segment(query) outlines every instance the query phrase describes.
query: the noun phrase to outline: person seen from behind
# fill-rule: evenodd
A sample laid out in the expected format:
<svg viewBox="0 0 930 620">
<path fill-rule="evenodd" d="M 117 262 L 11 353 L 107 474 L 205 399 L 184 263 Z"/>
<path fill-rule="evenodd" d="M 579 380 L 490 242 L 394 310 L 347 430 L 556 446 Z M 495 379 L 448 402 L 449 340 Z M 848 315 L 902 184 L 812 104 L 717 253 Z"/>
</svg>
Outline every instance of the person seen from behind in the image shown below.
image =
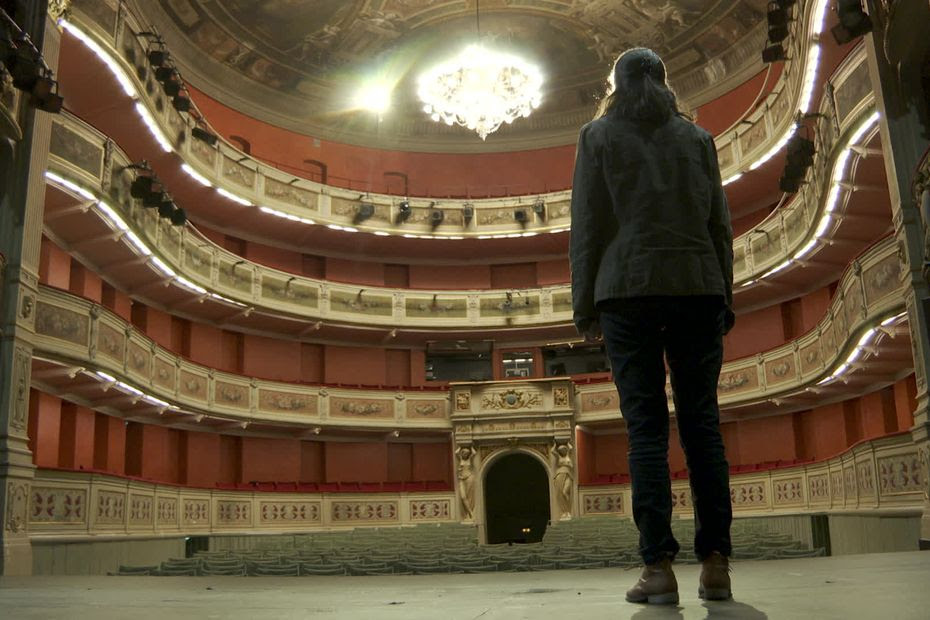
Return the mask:
<svg viewBox="0 0 930 620">
<path fill-rule="evenodd" d="M 732 297 L 733 261 L 731 222 L 712 136 L 679 113 L 676 97 L 668 85 L 665 64 L 653 50 L 635 47 L 619 55 L 611 75 L 613 90 L 602 102 L 596 118 L 582 128 L 578 143 L 572 192 L 570 253 L 574 323 L 589 342 L 603 337 L 628 434 L 634 520 L 640 533 L 639 551 L 645 565 L 639 580 L 625 595 L 629 602 L 678 604 L 678 586 L 671 565 L 680 547 L 671 530 L 672 501 L 668 462 L 669 416 L 665 386 L 668 366 L 680 441 L 685 452 L 694 504 L 696 557 L 702 562 L 698 596 L 712 601 L 731 598 L 728 558 L 731 554 L 730 529 L 732 517 L 728 467 L 719 426 L 717 389 L 723 354 L 723 335 L 733 327 Z"/>
</svg>

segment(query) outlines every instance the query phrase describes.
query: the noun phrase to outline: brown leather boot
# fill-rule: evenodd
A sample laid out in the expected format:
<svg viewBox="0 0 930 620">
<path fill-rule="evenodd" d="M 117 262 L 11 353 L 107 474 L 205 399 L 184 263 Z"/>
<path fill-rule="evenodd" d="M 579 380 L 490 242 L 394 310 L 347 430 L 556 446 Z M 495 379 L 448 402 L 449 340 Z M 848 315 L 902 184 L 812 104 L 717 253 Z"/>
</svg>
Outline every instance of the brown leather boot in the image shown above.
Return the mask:
<svg viewBox="0 0 930 620">
<path fill-rule="evenodd" d="M 708 600 L 727 600 L 732 597 L 728 558 L 717 552 L 713 552 L 703 560 L 698 594 L 701 599 Z"/>
<path fill-rule="evenodd" d="M 627 591 L 626 600 L 630 602 L 656 604 L 677 604 L 679 600 L 678 587 L 677 581 L 671 567 L 671 562 L 667 557 L 654 564 L 646 565 L 639 580 L 634 587 Z"/>
</svg>

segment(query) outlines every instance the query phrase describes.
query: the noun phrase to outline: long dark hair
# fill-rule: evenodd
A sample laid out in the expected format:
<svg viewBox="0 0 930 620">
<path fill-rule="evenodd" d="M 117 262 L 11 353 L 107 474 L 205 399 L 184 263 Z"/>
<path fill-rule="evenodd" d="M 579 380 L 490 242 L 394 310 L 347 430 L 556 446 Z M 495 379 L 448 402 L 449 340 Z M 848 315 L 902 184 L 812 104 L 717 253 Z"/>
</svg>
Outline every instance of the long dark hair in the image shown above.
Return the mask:
<svg viewBox="0 0 930 620">
<path fill-rule="evenodd" d="M 612 114 L 634 121 L 662 124 L 675 115 L 685 116 L 679 111 L 677 97 L 668 84 L 665 64 L 655 52 L 647 48 L 632 48 L 620 54 L 613 66 L 610 81 L 614 89 L 601 100 L 595 119 Z"/>
</svg>

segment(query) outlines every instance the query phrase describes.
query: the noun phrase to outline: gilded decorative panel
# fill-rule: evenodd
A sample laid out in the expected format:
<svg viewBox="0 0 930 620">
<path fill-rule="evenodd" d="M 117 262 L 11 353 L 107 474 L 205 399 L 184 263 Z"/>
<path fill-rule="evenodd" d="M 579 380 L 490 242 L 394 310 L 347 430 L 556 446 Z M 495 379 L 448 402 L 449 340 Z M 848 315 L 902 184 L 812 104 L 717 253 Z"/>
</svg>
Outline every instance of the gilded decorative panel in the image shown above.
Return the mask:
<svg viewBox="0 0 930 620">
<path fill-rule="evenodd" d="M 430 499 L 426 500 L 413 500 L 409 501 L 410 517 L 412 521 L 426 521 L 447 520 L 451 519 L 451 501 L 447 499 Z"/>
<path fill-rule="evenodd" d="M 208 280 L 211 275 L 211 254 L 205 249 L 199 248 L 192 244 L 186 246 L 186 254 L 185 267 L 190 270 Z"/>
<path fill-rule="evenodd" d="M 842 501 L 845 494 L 843 472 L 840 470 L 830 471 L 830 479 L 831 499 L 834 501 Z"/>
<path fill-rule="evenodd" d="M 130 500 L 129 521 L 130 525 L 148 525 L 152 524 L 154 515 L 153 510 L 153 497 L 148 495 L 130 494 Z"/>
<path fill-rule="evenodd" d="M 835 90 L 835 97 L 837 113 L 841 124 L 847 120 L 847 118 L 857 105 L 872 93 L 872 86 L 867 62 L 860 62 L 855 68 Z"/>
<path fill-rule="evenodd" d="M 774 124 L 780 123 L 790 117 L 792 112 L 791 108 L 794 104 L 794 98 L 790 88 L 783 88 L 770 108 L 770 115 Z"/>
<path fill-rule="evenodd" d="M 83 489 L 56 488 L 33 486 L 31 490 L 31 505 L 29 515 L 29 523 L 37 523 L 79 524 L 86 522 L 87 491 Z"/>
<path fill-rule="evenodd" d="M 781 243 L 781 236 L 778 232 L 770 231 L 765 231 L 759 233 L 753 234 L 750 241 L 750 245 L 753 256 L 754 264 L 758 266 L 780 255 L 782 250 Z"/>
<path fill-rule="evenodd" d="M 692 499 L 690 489 L 682 487 L 672 487 L 672 507 L 674 511 L 688 511 L 692 509 Z"/>
<path fill-rule="evenodd" d="M 173 390 L 175 386 L 176 366 L 172 361 L 155 356 L 154 361 L 154 369 L 153 380 L 155 384 L 169 390 Z"/>
<path fill-rule="evenodd" d="M 793 354 L 788 354 L 765 363 L 765 368 L 766 384 L 771 385 L 794 380 L 797 374 L 795 366 L 795 362 Z"/>
<path fill-rule="evenodd" d="M 507 391 L 487 393 L 482 396 L 481 409 L 488 410 L 503 410 L 514 411 L 524 409 L 536 409 L 542 407 L 542 393 L 535 391 L 531 391 L 524 389 L 511 389 Z"/>
<path fill-rule="evenodd" d="M 65 126 L 59 122 L 53 122 L 52 126 L 50 146 L 50 153 L 64 160 L 86 172 L 94 178 L 98 179 L 102 177 L 103 158 L 104 152 L 102 147 Z"/>
<path fill-rule="evenodd" d="M 481 297 L 479 310 L 481 318 L 492 318 L 539 315 L 540 311 L 540 296 L 536 294 L 525 295 L 521 294 L 510 294 L 502 296 Z"/>
<path fill-rule="evenodd" d="M 847 325 L 853 326 L 858 320 L 864 316 L 863 297 L 859 282 L 855 281 L 851 287 L 845 291 L 844 307 Z"/>
<path fill-rule="evenodd" d="M 407 399 L 405 415 L 406 419 L 442 419 L 446 418 L 447 401 L 443 399 L 427 400 L 417 400 Z"/>
<path fill-rule="evenodd" d="M 768 134 L 764 115 L 755 121 L 750 129 L 741 134 L 739 138 L 742 152 L 744 156 L 759 146 L 764 144 Z"/>
<path fill-rule="evenodd" d="M 221 381 L 216 381 L 215 385 L 214 396 L 215 402 L 218 404 L 241 409 L 246 409 L 250 406 L 249 389 L 247 386 Z"/>
<path fill-rule="evenodd" d="M 197 159 L 204 163 L 212 170 L 215 168 L 217 155 L 217 150 L 202 140 L 193 139 L 189 141 L 191 154 Z"/>
<path fill-rule="evenodd" d="M 122 525 L 126 519 L 126 493 L 107 491 L 100 490 L 97 494 L 97 505 L 96 510 L 95 523 L 99 524 Z"/>
<path fill-rule="evenodd" d="M 398 521 L 398 506 L 396 501 L 372 502 L 360 501 L 358 502 L 333 502 L 331 506 L 331 516 L 333 522 L 360 522 L 383 521 Z"/>
<path fill-rule="evenodd" d="M 573 308 L 571 292 L 568 291 L 564 292 L 552 293 L 552 312 L 555 313 L 572 312 Z"/>
<path fill-rule="evenodd" d="M 261 523 L 265 524 L 318 523 L 321 519 L 321 506 L 319 502 L 290 501 L 269 501 L 260 503 L 259 513 Z"/>
<path fill-rule="evenodd" d="M 284 413 L 298 413 L 310 415 L 314 415 L 318 413 L 318 408 L 317 404 L 318 398 L 315 394 L 303 394 L 276 390 L 264 389 L 259 389 L 259 409 L 266 411 Z"/>
<path fill-rule="evenodd" d="M 583 510 L 585 514 L 621 514 L 624 512 L 623 505 L 623 493 L 608 493 L 606 494 L 587 494 L 583 496 L 584 506 Z"/>
<path fill-rule="evenodd" d="M 802 206 L 803 202 L 799 201 L 784 217 L 785 233 L 789 246 L 799 241 L 803 235 L 808 231 L 805 226 L 806 218 L 806 213 Z"/>
<path fill-rule="evenodd" d="M 719 166 L 721 170 L 725 169 L 734 164 L 734 150 L 732 141 L 727 143 L 718 148 L 718 158 Z"/>
<path fill-rule="evenodd" d="M 794 504 L 802 504 L 804 501 L 804 490 L 803 479 L 800 477 L 785 479 L 777 479 L 773 481 L 773 485 L 774 503 L 777 505 Z"/>
<path fill-rule="evenodd" d="M 351 313 L 359 313 L 378 316 L 392 316 L 393 310 L 392 297 L 386 295 L 368 294 L 362 290 L 357 293 L 353 293 L 342 291 L 332 291 L 330 297 L 330 306 L 333 311 Z"/>
<path fill-rule="evenodd" d="M 216 505 L 216 520 L 218 524 L 229 525 L 241 525 L 246 526 L 251 525 L 251 502 L 247 501 L 223 500 L 217 500 Z"/>
<path fill-rule="evenodd" d="M 264 298 L 280 302 L 296 304 L 311 308 L 317 308 L 319 303 L 319 292 L 316 287 L 308 284 L 269 276 L 263 276 L 262 281 L 262 294 Z"/>
<path fill-rule="evenodd" d="M 833 323 L 829 322 L 823 329 L 821 335 L 822 352 L 824 360 L 828 360 L 837 353 L 837 341 Z"/>
<path fill-rule="evenodd" d="M 732 502 L 734 509 L 764 506 L 767 502 L 765 484 L 761 482 L 748 482 L 746 483 L 739 483 L 735 485 L 731 485 L 730 493 Z"/>
<path fill-rule="evenodd" d="M 745 245 L 739 244 L 734 246 L 734 260 L 733 264 L 734 274 L 740 274 L 748 269 L 746 262 L 746 250 Z"/>
<path fill-rule="evenodd" d="M 873 464 L 871 460 L 857 463 L 856 468 L 857 488 L 861 494 L 872 494 L 875 490 L 875 480 Z"/>
<path fill-rule="evenodd" d="M 808 476 L 808 495 L 810 503 L 818 503 L 829 502 L 830 498 L 830 487 L 828 474 L 824 473 L 819 475 L 812 475 Z"/>
<path fill-rule="evenodd" d="M 157 497 L 157 525 L 178 525 L 178 500 L 173 497 Z"/>
<path fill-rule="evenodd" d="M 881 495 L 890 495 L 898 493 L 910 493 L 919 492 L 923 490 L 919 458 L 917 453 L 913 452 L 878 459 L 879 490 Z"/>
<path fill-rule="evenodd" d="M 884 259 L 864 270 L 862 275 L 865 288 L 865 297 L 869 306 L 889 295 L 898 292 L 900 287 L 900 280 L 901 266 L 896 254 L 892 254 Z"/>
<path fill-rule="evenodd" d="M 130 341 L 127 362 L 128 369 L 133 372 L 143 376 L 148 377 L 150 373 L 151 351 L 145 348 L 137 342 Z"/>
<path fill-rule="evenodd" d="M 205 376 L 193 373 L 186 370 L 182 370 L 180 376 L 179 390 L 180 394 L 197 400 L 205 401 L 207 398 L 207 377 Z"/>
<path fill-rule="evenodd" d="M 112 327 L 102 322 L 98 322 L 97 347 L 99 354 L 108 357 L 117 362 L 122 362 L 125 355 L 125 336 L 123 332 Z"/>
<path fill-rule="evenodd" d="M 733 371 L 722 373 L 718 382 L 718 391 L 723 394 L 730 394 L 748 391 L 758 388 L 759 380 L 756 366 L 752 366 Z"/>
<path fill-rule="evenodd" d="M 318 194 L 268 177 L 265 177 L 264 190 L 266 196 L 291 205 L 313 210 L 317 210 L 318 204 Z"/>
<path fill-rule="evenodd" d="M 112 35 L 115 30 L 115 26 L 117 17 L 117 12 L 112 0 L 74 0 L 72 6 L 91 18 L 96 23 L 101 26 L 104 31 Z"/>
<path fill-rule="evenodd" d="M 393 401 L 383 399 L 375 399 L 331 397 L 329 403 L 329 416 L 334 417 L 359 418 L 373 418 L 388 419 L 394 417 Z"/>
<path fill-rule="evenodd" d="M 357 214 L 361 204 L 359 200 L 353 200 L 337 197 L 331 197 L 331 214 L 344 217 L 351 219 Z M 373 213 L 370 219 L 376 221 L 391 223 L 391 218 L 390 207 L 387 205 L 373 205 Z"/>
<path fill-rule="evenodd" d="M 818 339 L 810 344 L 800 349 L 800 360 L 802 373 L 806 374 L 821 367 L 822 363 L 820 348 L 820 340 Z"/>
<path fill-rule="evenodd" d="M 82 346 L 87 346 L 88 341 L 89 321 L 88 316 L 69 310 L 38 301 L 36 305 L 36 312 L 35 329 L 38 334 L 60 339 Z"/>
<path fill-rule="evenodd" d="M 405 302 L 405 312 L 407 317 L 412 318 L 463 318 L 467 316 L 467 300 L 462 298 L 448 299 L 441 299 L 437 297 L 406 297 Z"/>
<path fill-rule="evenodd" d="M 210 513 L 209 500 L 203 499 L 192 499 L 188 498 L 183 501 L 182 523 L 185 525 L 209 525 L 209 517 Z"/>
<path fill-rule="evenodd" d="M 581 395 L 581 412 L 603 411 L 606 410 L 614 411 L 619 409 L 619 396 L 616 390 L 612 389 L 607 391 L 592 393 L 586 393 Z"/>
<path fill-rule="evenodd" d="M 564 200 L 559 200 L 561 201 L 547 203 L 548 213 L 548 218 L 550 221 L 570 217 L 570 201 Z"/>
<path fill-rule="evenodd" d="M 256 174 L 254 170 L 227 157 L 223 157 L 223 161 L 222 174 L 223 178 L 235 184 L 245 188 L 253 188 L 255 183 Z"/>
<path fill-rule="evenodd" d="M 252 267 L 243 260 L 239 263 L 221 261 L 219 267 L 218 281 L 221 285 L 247 293 L 251 293 L 252 288 L 253 274 Z"/>
</svg>

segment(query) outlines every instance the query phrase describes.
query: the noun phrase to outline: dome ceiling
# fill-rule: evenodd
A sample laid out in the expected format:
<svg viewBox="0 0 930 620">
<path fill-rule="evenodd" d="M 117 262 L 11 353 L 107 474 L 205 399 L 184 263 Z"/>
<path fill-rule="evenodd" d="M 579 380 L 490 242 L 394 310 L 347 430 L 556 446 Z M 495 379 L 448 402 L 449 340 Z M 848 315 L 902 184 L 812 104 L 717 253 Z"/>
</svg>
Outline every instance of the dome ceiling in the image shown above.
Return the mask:
<svg viewBox="0 0 930 620">
<path fill-rule="evenodd" d="M 416 77 L 433 63 L 452 55 L 476 38 L 476 0 L 136 0 L 137 9 L 162 32 L 187 81 L 207 94 L 250 116 L 310 135 L 336 141 L 399 149 L 454 151 L 502 150 L 564 144 L 574 141 L 578 129 L 591 115 L 613 58 L 622 50 L 639 44 L 654 48 L 666 59 L 674 85 L 689 106 L 695 106 L 725 91 L 760 69 L 759 53 L 765 40 L 765 0 L 484 0 L 480 5 L 480 30 L 484 41 L 517 53 L 540 66 L 546 78 L 543 106 L 528 119 L 520 119 L 483 142 L 471 131 L 430 122 L 416 96 Z M 396 83 L 392 108 L 379 119 L 374 113 L 352 109 L 352 97 L 372 77 Z"/>
</svg>

